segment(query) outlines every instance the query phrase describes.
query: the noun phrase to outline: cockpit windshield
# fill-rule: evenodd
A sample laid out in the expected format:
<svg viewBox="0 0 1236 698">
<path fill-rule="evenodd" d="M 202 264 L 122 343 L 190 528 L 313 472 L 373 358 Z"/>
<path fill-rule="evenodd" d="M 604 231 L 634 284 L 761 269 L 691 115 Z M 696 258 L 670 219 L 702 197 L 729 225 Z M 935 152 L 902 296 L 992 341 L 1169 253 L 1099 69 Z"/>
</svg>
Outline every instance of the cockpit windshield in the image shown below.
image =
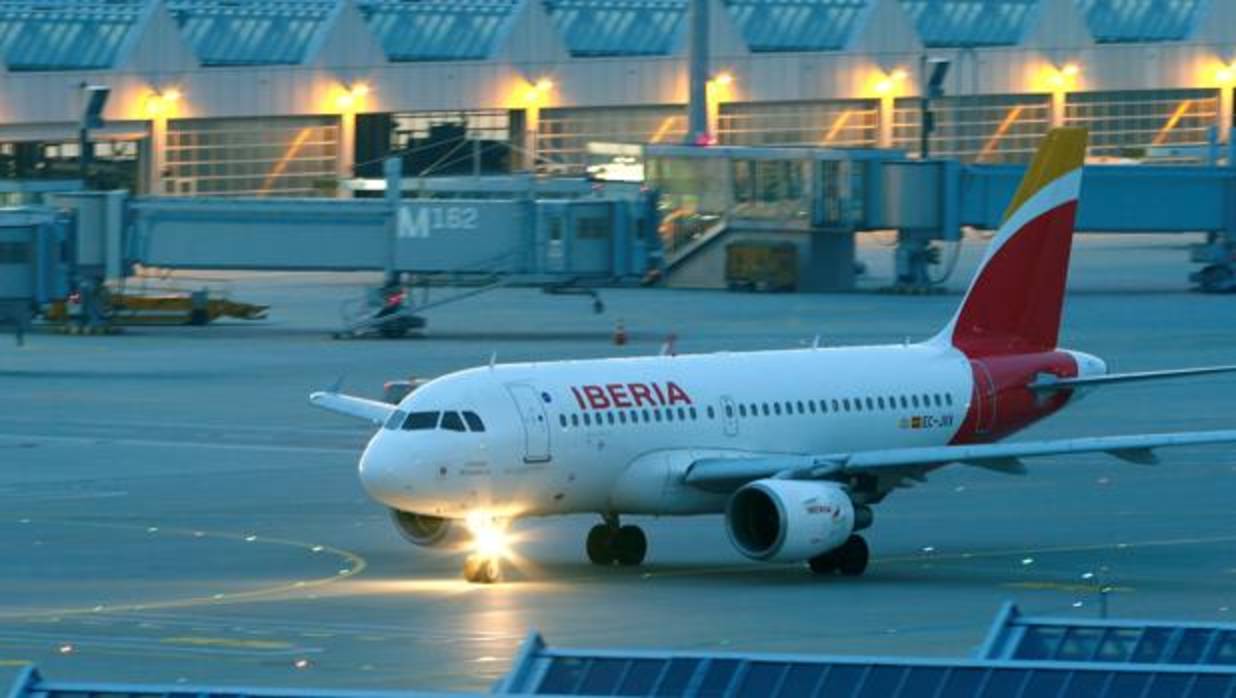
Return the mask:
<svg viewBox="0 0 1236 698">
<path fill-rule="evenodd" d="M 483 421 L 475 412 L 469 411 L 460 412 L 456 411 L 430 411 L 406 412 L 402 410 L 395 410 L 384 425 L 386 429 L 412 431 L 440 429 L 459 432 L 485 432 L 485 427 Z"/>
<path fill-rule="evenodd" d="M 436 411 L 427 411 L 425 412 L 413 412 L 409 413 L 402 426 L 403 430 L 413 431 L 418 430 L 431 430 L 437 427 L 440 413 Z"/>
</svg>

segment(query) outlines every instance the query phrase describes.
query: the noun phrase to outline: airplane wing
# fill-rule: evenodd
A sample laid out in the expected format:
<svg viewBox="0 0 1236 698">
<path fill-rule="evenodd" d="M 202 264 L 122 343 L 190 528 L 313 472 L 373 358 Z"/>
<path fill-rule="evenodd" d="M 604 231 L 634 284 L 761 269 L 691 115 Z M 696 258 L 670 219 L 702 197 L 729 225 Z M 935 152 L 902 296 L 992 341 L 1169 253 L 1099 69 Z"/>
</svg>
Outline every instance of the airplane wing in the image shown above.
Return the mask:
<svg viewBox="0 0 1236 698">
<path fill-rule="evenodd" d="M 319 391 L 311 394 L 309 399 L 311 404 L 324 409 L 341 414 L 367 420 L 377 425 L 382 425 L 396 410 L 396 406 L 382 402 L 343 394 L 333 391 Z"/>
<path fill-rule="evenodd" d="M 1152 449 L 1177 446 L 1236 443 L 1236 430 L 1093 437 L 990 444 L 886 449 L 822 455 L 771 455 L 702 458 L 689 465 L 683 476 L 685 483 L 710 491 L 727 492 L 753 480 L 771 477 L 786 479 L 827 479 L 845 475 L 866 474 L 902 478 L 921 479 L 926 472 L 951 463 L 961 463 L 1012 474 L 1023 474 L 1026 470 L 1021 458 L 1101 452 L 1131 463 L 1153 464 L 1158 461 Z"/>
<path fill-rule="evenodd" d="M 1049 375 L 1044 375 L 1026 387 L 1039 392 L 1126 383 L 1162 379 L 1186 377 L 1219 373 L 1236 372 L 1236 365 L 1222 365 L 1216 366 L 1168 370 L 1110 374 L 1070 378 L 1059 378 Z"/>
</svg>

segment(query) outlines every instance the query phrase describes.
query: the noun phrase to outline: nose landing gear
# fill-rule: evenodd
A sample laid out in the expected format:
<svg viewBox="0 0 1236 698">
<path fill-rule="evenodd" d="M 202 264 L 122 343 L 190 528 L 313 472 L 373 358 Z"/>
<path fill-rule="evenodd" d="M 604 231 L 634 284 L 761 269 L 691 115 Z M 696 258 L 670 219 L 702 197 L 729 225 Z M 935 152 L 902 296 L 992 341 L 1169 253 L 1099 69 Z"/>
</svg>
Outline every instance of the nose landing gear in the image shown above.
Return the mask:
<svg viewBox="0 0 1236 698">
<path fill-rule="evenodd" d="M 643 563 L 647 550 L 647 538 L 640 527 L 632 525 L 620 526 L 618 516 L 605 516 L 605 523 L 594 526 L 589 532 L 586 542 L 586 551 L 589 559 L 594 565 L 607 566 L 618 564 L 624 566 L 635 566 Z"/>
<path fill-rule="evenodd" d="M 493 584 L 502 580 L 502 567 L 501 558 L 475 553 L 466 558 L 464 568 L 464 579 L 470 583 Z"/>
</svg>

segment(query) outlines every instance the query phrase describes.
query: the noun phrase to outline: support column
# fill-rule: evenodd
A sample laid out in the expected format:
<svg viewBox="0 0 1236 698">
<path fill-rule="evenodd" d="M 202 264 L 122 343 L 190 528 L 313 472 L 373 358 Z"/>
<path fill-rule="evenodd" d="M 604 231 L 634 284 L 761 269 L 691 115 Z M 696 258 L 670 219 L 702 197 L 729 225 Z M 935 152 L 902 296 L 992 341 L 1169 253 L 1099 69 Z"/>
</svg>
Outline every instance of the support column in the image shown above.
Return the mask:
<svg viewBox="0 0 1236 698">
<path fill-rule="evenodd" d="M 1052 128 L 1059 128 L 1065 125 L 1067 93 L 1064 89 L 1057 89 L 1052 91 L 1049 117 Z"/>
<path fill-rule="evenodd" d="M 894 115 L 895 97 L 891 94 L 887 94 L 880 97 L 877 115 L 878 122 L 876 147 L 883 148 L 892 148 L 894 140 Z"/>
<path fill-rule="evenodd" d="M 340 114 L 339 137 L 336 160 L 336 173 L 339 180 L 355 177 L 354 171 L 356 151 L 356 112 L 349 110 Z M 351 191 L 342 186 L 336 186 L 336 198 L 351 198 Z"/>
<path fill-rule="evenodd" d="M 1218 122 L 1219 138 L 1220 142 L 1229 142 L 1230 134 L 1233 127 L 1233 110 L 1234 106 L 1233 91 L 1233 86 L 1229 84 L 1224 84 L 1219 91 L 1219 117 Z"/>
<path fill-rule="evenodd" d="M 703 143 L 709 137 L 708 93 L 709 67 L 709 10 L 710 0 L 691 0 L 689 7 L 689 29 L 690 33 L 688 57 L 689 88 L 687 144 Z"/>
<path fill-rule="evenodd" d="M 166 116 L 160 115 L 153 118 L 150 123 L 148 140 L 150 144 L 149 165 L 145 174 L 148 179 L 143 183 L 147 194 L 157 196 L 168 194 L 165 183 L 165 173 L 167 169 L 167 135 L 168 121 Z"/>
</svg>

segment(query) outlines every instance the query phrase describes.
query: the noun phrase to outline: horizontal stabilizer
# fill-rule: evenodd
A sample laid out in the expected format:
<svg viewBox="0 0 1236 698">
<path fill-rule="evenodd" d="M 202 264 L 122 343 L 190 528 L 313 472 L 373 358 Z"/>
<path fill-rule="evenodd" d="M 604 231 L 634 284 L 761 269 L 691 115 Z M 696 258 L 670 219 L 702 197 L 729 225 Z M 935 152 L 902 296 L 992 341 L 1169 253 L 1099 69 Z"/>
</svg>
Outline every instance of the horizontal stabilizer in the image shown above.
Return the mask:
<svg viewBox="0 0 1236 698">
<path fill-rule="evenodd" d="M 331 391 L 318 391 L 310 395 L 310 403 L 318 407 L 347 416 L 364 419 L 378 425 L 384 424 L 391 414 L 395 412 L 396 407 L 387 403 L 372 400 L 343 394 Z"/>
<path fill-rule="evenodd" d="M 1236 364 L 1216 366 L 1143 372 L 1100 375 L 1070 378 L 1059 378 L 1048 375 L 1040 377 L 1028 386 L 1032 390 L 1045 392 L 1086 387 L 1095 387 L 1103 385 L 1128 383 L 1162 379 L 1178 378 L 1221 373 L 1236 372 Z"/>
</svg>

